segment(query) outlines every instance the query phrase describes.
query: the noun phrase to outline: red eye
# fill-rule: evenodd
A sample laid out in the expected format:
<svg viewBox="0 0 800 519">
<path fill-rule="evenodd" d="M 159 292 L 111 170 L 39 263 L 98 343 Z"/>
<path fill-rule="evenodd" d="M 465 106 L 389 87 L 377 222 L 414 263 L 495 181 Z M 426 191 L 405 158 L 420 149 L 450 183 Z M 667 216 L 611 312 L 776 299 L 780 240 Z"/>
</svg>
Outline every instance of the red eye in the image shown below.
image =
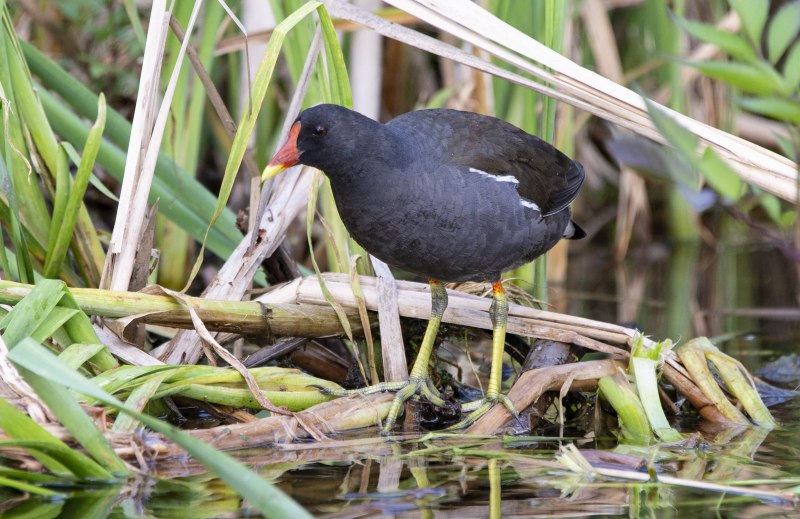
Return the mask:
<svg viewBox="0 0 800 519">
<path fill-rule="evenodd" d="M 321 125 L 319 125 L 314 128 L 313 132 L 316 136 L 320 136 L 321 137 L 326 135 L 327 133 L 327 128 Z"/>
</svg>

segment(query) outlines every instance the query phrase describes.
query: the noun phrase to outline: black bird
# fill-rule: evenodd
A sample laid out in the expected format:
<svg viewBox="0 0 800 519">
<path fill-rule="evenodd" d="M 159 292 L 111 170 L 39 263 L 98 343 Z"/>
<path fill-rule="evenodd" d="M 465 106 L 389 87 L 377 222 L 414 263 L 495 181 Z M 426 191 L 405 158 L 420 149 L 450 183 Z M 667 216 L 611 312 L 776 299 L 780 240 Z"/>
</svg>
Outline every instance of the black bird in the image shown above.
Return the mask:
<svg viewBox="0 0 800 519">
<path fill-rule="evenodd" d="M 575 199 L 584 179 L 583 167 L 549 144 L 498 118 L 444 108 L 410 112 L 383 124 L 339 105 L 322 104 L 303 111 L 292 126 L 287 140 L 264 171 L 263 181 L 298 163 L 321 169 L 328 176 L 338 211 L 351 236 L 369 252 L 392 266 L 428 277 L 431 289 L 432 305 L 430 321 L 408 381 L 375 385 L 361 392 L 398 391 L 383 430 L 390 431 L 406 399 L 420 394 L 435 404 L 444 405 L 428 374 L 428 366 L 436 335 L 448 300 L 442 281 L 489 281 L 493 283 L 493 300 L 490 311 L 493 327 L 492 370 L 484 399 L 461 406 L 468 415 L 458 426 L 468 426 L 498 401 L 516 415 L 512 404 L 500 389 L 508 306 L 500 275 L 543 254 L 563 238 L 575 240 L 586 235 L 571 219 L 570 203 Z"/>
</svg>

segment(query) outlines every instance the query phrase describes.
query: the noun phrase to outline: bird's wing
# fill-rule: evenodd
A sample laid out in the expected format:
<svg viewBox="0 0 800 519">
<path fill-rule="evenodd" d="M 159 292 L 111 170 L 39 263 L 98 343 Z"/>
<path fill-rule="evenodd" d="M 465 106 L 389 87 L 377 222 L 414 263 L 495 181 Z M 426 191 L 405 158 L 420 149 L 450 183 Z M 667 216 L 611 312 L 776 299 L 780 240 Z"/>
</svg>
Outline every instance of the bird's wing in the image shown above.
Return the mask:
<svg viewBox="0 0 800 519">
<path fill-rule="evenodd" d="M 542 216 L 549 216 L 566 208 L 576 197 L 584 179 L 584 171 L 580 163 L 572 160 L 550 144 L 502 120 L 472 113 L 454 110 L 421 110 L 403 115 L 387 123 L 410 131 L 424 129 L 424 135 L 438 158 L 480 173 L 502 176 L 511 174 L 519 181 L 518 194 L 541 208 Z"/>
</svg>

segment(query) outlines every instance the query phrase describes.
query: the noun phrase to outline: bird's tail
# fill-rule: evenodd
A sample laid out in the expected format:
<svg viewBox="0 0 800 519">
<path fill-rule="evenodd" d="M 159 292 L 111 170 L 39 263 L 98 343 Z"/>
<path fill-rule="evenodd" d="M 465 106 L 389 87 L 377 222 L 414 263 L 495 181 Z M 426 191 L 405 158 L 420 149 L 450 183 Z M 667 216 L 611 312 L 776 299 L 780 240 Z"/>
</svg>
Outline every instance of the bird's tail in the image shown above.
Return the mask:
<svg viewBox="0 0 800 519">
<path fill-rule="evenodd" d="M 576 223 L 575 223 L 571 218 L 562 235 L 563 239 L 574 240 L 584 238 L 586 235 L 585 231 Z"/>
</svg>

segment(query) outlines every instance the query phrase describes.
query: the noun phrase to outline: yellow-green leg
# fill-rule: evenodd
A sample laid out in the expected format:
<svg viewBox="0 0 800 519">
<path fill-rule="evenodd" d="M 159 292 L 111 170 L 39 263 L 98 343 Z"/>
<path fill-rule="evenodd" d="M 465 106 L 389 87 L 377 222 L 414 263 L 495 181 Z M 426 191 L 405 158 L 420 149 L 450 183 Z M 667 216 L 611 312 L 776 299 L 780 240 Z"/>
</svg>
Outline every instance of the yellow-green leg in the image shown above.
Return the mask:
<svg viewBox="0 0 800 519">
<path fill-rule="evenodd" d="M 401 413 L 404 403 L 409 399 L 418 395 L 423 397 L 436 406 L 444 407 L 446 404 L 435 387 L 429 375 L 428 367 L 438 331 L 443 315 L 448 303 L 447 293 L 442 283 L 437 280 L 430 279 L 429 283 L 431 291 L 431 316 L 415 361 L 408 380 L 404 381 L 377 384 L 363 389 L 346 391 L 336 391 L 320 388 L 320 391 L 337 396 L 346 396 L 356 394 L 370 394 L 387 391 L 397 391 L 384 424 L 383 433 L 388 433 L 393 427 Z"/>
<path fill-rule="evenodd" d="M 501 281 L 496 281 L 493 285 L 493 299 L 490 309 L 490 316 L 493 327 L 491 372 L 485 398 L 462 405 L 462 411 L 469 414 L 461 421 L 448 429 L 459 429 L 468 427 L 490 409 L 495 403 L 500 402 L 507 408 L 512 415 L 516 416 L 517 412 L 509 398 L 500 392 L 502 377 L 502 370 L 508 312 L 508 300 Z"/>
</svg>

